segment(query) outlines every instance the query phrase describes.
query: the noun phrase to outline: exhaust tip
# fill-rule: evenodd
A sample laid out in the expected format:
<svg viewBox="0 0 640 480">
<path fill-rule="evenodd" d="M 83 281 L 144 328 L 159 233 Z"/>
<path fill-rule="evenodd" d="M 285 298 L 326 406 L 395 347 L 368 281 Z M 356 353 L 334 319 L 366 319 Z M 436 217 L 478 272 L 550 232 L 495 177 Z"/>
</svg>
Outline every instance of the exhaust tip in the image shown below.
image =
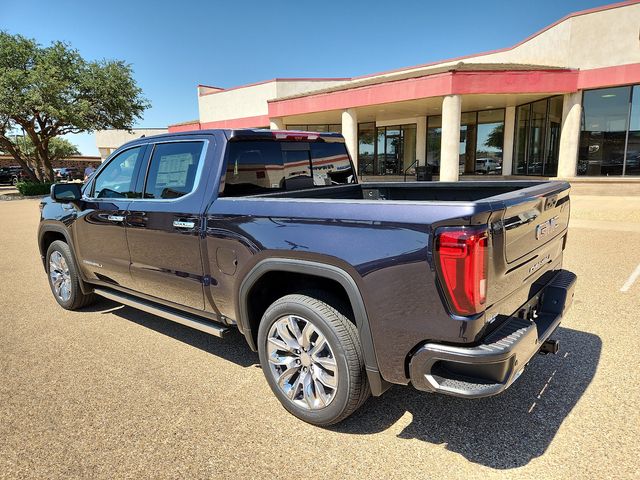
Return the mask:
<svg viewBox="0 0 640 480">
<path fill-rule="evenodd" d="M 544 342 L 543 343 L 539 351 L 539 353 L 543 355 L 552 354 L 557 354 L 559 350 L 559 341 L 554 339 L 549 339 Z"/>
</svg>

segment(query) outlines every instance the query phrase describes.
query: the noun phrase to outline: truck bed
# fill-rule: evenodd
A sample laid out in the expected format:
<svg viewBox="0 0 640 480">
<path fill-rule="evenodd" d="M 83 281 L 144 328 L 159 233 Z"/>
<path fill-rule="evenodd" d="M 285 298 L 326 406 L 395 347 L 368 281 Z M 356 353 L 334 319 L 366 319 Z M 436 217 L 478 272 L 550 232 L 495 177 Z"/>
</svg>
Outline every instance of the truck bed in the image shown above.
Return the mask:
<svg viewBox="0 0 640 480">
<path fill-rule="evenodd" d="M 562 182 L 534 181 L 470 181 L 468 182 L 375 182 L 354 184 L 320 188 L 314 188 L 256 195 L 257 197 L 284 198 L 354 200 L 385 200 L 418 202 L 435 201 L 458 202 L 474 202 L 491 198 L 534 187 L 557 185 Z"/>
</svg>

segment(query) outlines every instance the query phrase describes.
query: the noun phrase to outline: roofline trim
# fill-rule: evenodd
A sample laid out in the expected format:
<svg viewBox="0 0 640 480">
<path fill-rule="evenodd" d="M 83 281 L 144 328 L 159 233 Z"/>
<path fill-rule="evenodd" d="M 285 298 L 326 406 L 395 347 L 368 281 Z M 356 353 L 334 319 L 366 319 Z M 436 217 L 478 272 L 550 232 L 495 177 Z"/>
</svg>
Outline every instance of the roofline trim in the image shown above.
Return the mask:
<svg viewBox="0 0 640 480">
<path fill-rule="evenodd" d="M 274 82 L 285 82 L 300 81 L 298 82 L 307 81 L 311 82 L 330 81 L 350 81 L 351 77 L 315 77 L 311 78 L 299 77 L 294 77 L 290 78 L 275 78 L 232 87 L 225 89 L 220 87 L 216 87 L 204 85 L 197 85 L 201 87 L 218 89 L 218 91 L 199 93 L 199 97 L 210 95 L 226 92 L 234 90 L 256 86 Z"/>
</svg>

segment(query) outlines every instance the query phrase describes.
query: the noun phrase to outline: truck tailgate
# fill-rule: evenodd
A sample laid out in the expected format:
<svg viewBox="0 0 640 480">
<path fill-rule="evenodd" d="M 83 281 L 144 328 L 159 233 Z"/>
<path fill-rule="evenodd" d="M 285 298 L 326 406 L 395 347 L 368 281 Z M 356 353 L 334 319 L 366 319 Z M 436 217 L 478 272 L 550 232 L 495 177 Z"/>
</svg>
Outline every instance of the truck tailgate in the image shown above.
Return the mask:
<svg viewBox="0 0 640 480">
<path fill-rule="evenodd" d="M 503 219 L 505 244 L 504 249 L 507 263 L 515 262 L 546 244 L 552 241 L 563 234 L 568 226 L 570 210 L 569 191 L 568 184 L 557 183 L 552 186 L 544 185 L 523 190 L 520 194 L 530 191 L 530 196 L 523 196 L 505 202 L 506 208 Z"/>
</svg>

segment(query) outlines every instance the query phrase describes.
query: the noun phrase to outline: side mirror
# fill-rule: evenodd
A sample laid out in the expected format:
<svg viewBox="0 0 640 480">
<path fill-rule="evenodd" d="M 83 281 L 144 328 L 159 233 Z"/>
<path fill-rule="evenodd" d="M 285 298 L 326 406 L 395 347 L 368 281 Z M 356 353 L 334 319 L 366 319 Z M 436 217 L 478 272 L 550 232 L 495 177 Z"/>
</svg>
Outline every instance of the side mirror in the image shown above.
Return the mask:
<svg viewBox="0 0 640 480">
<path fill-rule="evenodd" d="M 53 184 L 51 187 L 51 191 L 50 195 L 53 200 L 62 203 L 67 203 L 77 201 L 82 198 L 81 185 L 76 183 L 62 183 L 58 184 Z"/>
</svg>

